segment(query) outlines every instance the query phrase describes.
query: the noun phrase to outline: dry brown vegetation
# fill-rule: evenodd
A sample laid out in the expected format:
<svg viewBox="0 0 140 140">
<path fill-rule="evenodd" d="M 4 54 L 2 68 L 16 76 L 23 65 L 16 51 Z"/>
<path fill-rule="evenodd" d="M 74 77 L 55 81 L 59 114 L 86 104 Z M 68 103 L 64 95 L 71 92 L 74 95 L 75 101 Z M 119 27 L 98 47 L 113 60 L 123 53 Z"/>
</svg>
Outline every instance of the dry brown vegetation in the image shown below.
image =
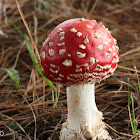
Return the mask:
<svg viewBox="0 0 140 140">
<path fill-rule="evenodd" d="M 134 100 L 134 106 L 137 129 L 137 139 L 140 139 L 140 83 L 138 82 L 140 78 L 140 0 L 19 0 L 20 5 L 38 50 L 40 51 L 42 44 L 46 37 L 56 25 L 66 20 L 71 18 L 84 17 L 90 19 L 95 19 L 99 22 L 103 21 L 104 26 L 108 27 L 112 34 L 118 41 L 120 57 L 120 61 L 114 75 L 99 84 L 96 84 L 96 100 L 98 108 L 104 113 L 104 118 L 111 136 L 117 140 L 129 140 L 134 138 L 128 113 L 128 91 L 130 91 L 131 96 Z M 0 70 L 0 131 L 4 131 L 4 137 L 0 136 L 0 140 L 6 139 L 9 140 L 31 140 L 35 139 L 42 140 L 58 140 L 61 128 L 61 124 L 65 121 L 67 112 L 66 103 L 66 95 L 65 86 L 59 85 L 55 85 L 59 95 L 58 106 L 56 109 L 53 108 L 54 94 L 51 88 L 43 80 L 36 70 L 28 53 L 25 41 L 22 37 L 12 25 L 10 21 L 14 22 L 17 27 L 24 33 L 28 33 L 17 8 L 16 2 L 13 0 L 1 0 L 0 3 L 0 68 L 13 68 L 17 70 L 20 75 L 20 83 L 21 89 L 17 90 L 13 82 L 5 71 Z M 5 118 L 1 117 L 5 115 Z"/>
</svg>

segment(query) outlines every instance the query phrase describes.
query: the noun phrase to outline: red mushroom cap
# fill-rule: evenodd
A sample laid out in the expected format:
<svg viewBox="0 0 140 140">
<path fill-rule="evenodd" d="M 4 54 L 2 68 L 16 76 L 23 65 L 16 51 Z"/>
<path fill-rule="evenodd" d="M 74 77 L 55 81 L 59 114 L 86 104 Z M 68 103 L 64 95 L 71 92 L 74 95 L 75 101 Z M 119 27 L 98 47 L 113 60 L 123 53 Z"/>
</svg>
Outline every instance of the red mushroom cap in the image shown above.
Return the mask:
<svg viewBox="0 0 140 140">
<path fill-rule="evenodd" d="M 75 84 L 90 83 L 99 82 L 113 74 L 117 66 L 118 60 L 119 59 L 118 48 L 115 40 L 107 29 L 103 25 L 99 24 L 94 20 L 90 20 L 82 18 L 80 19 L 71 19 L 64 22 L 55 27 L 53 31 L 49 34 L 42 47 L 40 55 L 41 59 L 41 65 L 43 74 L 50 80 L 54 82 L 65 84 Z"/>
</svg>

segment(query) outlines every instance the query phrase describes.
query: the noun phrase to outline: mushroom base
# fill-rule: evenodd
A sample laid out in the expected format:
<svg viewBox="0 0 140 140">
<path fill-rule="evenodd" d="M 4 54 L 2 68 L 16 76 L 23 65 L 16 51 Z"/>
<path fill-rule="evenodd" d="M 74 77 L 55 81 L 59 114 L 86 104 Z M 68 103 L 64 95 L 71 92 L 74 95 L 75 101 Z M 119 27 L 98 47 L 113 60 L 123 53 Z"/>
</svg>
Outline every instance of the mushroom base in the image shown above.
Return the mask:
<svg viewBox="0 0 140 140">
<path fill-rule="evenodd" d="M 95 139 L 103 140 L 108 139 L 106 140 L 111 140 L 111 138 L 108 133 L 106 129 L 105 130 L 105 125 L 102 121 L 103 117 L 102 116 L 102 112 L 99 111 L 96 106 L 95 99 L 94 88 L 94 84 L 84 84 L 80 85 L 72 85 L 69 87 L 67 87 L 67 96 L 68 112 L 68 116 L 67 120 L 63 125 L 62 129 L 60 133 L 60 140 L 97 140 Z"/>
<path fill-rule="evenodd" d="M 60 140 L 112 140 L 112 139 L 109 135 L 109 134 L 105 128 L 105 124 L 104 123 L 95 129 L 93 136 L 91 134 L 88 130 L 82 131 L 69 130 L 68 128 L 68 124 L 66 121 L 64 124 L 63 122 L 63 126 L 62 129 L 60 133 Z"/>
</svg>

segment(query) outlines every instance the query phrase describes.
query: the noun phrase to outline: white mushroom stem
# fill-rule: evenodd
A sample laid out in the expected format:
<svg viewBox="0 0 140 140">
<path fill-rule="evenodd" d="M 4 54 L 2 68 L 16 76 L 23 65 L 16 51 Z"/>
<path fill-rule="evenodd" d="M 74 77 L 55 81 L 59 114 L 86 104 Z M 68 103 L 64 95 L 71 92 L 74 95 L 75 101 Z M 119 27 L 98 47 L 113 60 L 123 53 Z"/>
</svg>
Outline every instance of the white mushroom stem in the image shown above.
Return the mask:
<svg viewBox="0 0 140 140">
<path fill-rule="evenodd" d="M 69 87 L 67 87 L 67 97 L 68 111 L 68 115 L 67 120 L 63 125 L 60 136 L 60 140 L 77 140 L 81 139 L 84 140 L 89 139 L 93 139 L 98 137 L 101 138 L 105 138 L 110 139 L 107 132 L 104 128 L 104 124 L 102 121 L 102 112 L 99 111 L 96 106 L 95 99 L 94 88 L 94 84 L 84 84 L 80 85 L 72 85 Z M 106 136 L 101 136 L 104 135 Z"/>
</svg>

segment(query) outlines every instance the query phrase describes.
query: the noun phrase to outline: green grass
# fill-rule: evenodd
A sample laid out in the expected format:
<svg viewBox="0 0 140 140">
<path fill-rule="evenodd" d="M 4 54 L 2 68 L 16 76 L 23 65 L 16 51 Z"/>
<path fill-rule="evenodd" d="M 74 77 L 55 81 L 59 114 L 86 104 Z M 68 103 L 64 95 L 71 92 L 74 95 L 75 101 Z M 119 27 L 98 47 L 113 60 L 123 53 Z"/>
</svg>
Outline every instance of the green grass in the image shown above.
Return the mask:
<svg viewBox="0 0 140 140">
<path fill-rule="evenodd" d="M 47 21 L 51 18 L 50 15 L 50 11 L 49 13 L 50 9 L 49 11 L 49 6 L 47 2 L 45 0 L 41 0 L 40 2 L 45 9 L 46 11 L 46 19 Z M 41 9 L 37 6 L 38 2 L 35 0 L 34 1 L 34 11 L 39 12 L 37 11 L 41 11 Z M 51 3 L 52 5 L 54 1 L 54 0 L 49 2 Z"/>
<path fill-rule="evenodd" d="M 49 86 L 53 89 L 55 93 L 55 96 L 54 107 L 58 106 L 57 105 L 57 101 L 58 101 L 56 88 L 55 87 L 52 82 L 45 77 L 42 72 L 41 67 L 37 59 L 33 53 L 33 52 L 30 42 L 28 35 L 23 33 L 22 32 L 11 20 L 10 22 L 12 25 L 19 33 L 24 39 L 26 43 L 26 44 L 30 57 L 35 65 L 35 67 L 39 73 Z"/>
<path fill-rule="evenodd" d="M 41 0 L 42 5 L 44 6 L 47 11 L 49 9 L 47 4 L 45 0 Z"/>
<path fill-rule="evenodd" d="M 34 1 L 33 5 L 34 3 L 34 11 L 37 11 L 37 1 L 35 0 Z"/>
<path fill-rule="evenodd" d="M 16 124 L 15 123 L 14 121 L 9 121 L 4 124 L 8 125 L 10 127 Z M 3 120 L 4 120 L 8 119 L 2 114 L 0 114 L 0 118 Z"/>
<path fill-rule="evenodd" d="M 11 68 L 7 69 L 8 68 L 0 68 L 0 70 L 6 71 L 9 75 L 12 80 L 14 81 L 15 85 L 18 90 L 20 89 L 20 83 L 19 85 L 20 77 L 20 76 L 16 70 Z"/>
<path fill-rule="evenodd" d="M 136 138 L 137 136 L 136 137 L 137 127 L 135 115 L 134 108 L 134 98 L 131 94 L 130 96 L 129 86 L 128 88 L 128 106 L 129 116 L 131 124 L 131 126 L 134 138 L 136 140 Z M 131 112 L 131 108 L 132 106 L 132 110 Z M 130 102 L 131 100 L 131 104 Z M 131 106 L 131 107 L 130 108 L 130 106 Z"/>
<path fill-rule="evenodd" d="M 46 1 L 45 0 L 41 0 L 40 2 L 47 11 L 49 8 Z M 37 5 L 39 3 L 35 0 L 34 1 L 34 10 L 36 11 L 40 11 L 42 9 L 39 9 Z"/>
</svg>

